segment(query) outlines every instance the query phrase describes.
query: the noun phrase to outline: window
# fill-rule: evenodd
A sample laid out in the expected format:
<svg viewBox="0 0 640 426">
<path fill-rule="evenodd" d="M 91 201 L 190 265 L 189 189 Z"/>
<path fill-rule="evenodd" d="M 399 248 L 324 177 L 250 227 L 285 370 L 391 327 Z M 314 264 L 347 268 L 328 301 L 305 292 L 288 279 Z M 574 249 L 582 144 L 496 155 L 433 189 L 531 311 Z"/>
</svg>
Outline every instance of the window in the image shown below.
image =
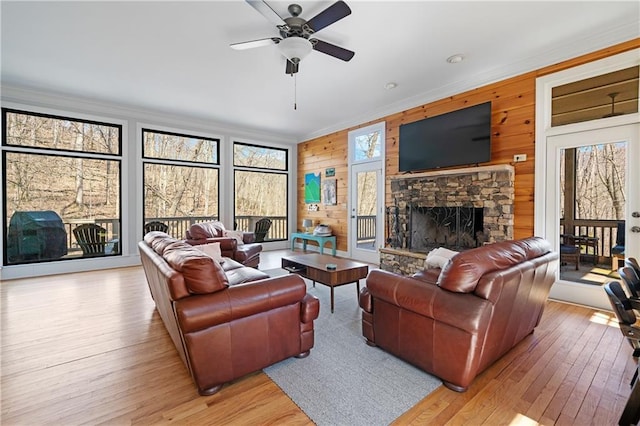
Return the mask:
<svg viewBox="0 0 640 426">
<path fill-rule="evenodd" d="M 173 133 L 155 130 L 142 129 L 143 151 L 144 218 L 145 228 L 143 232 L 166 228 L 166 232 L 177 238 L 183 238 L 189 227 L 194 223 L 219 219 L 219 139 Z"/>
<path fill-rule="evenodd" d="M 382 153 L 383 128 L 377 124 L 369 127 L 362 132 L 354 131 L 354 136 L 352 137 L 351 146 L 353 154 L 353 162 L 358 162 L 380 160 Z"/>
<path fill-rule="evenodd" d="M 638 111 L 638 94 L 640 67 L 632 67 L 554 87 L 552 91 L 552 127 L 639 112 Z"/>
<path fill-rule="evenodd" d="M 10 265 L 82 258 L 120 255 L 121 203 L 121 164 L 122 126 L 113 124 L 2 108 L 3 138 L 4 225 L 6 232 L 3 264 Z"/>
<path fill-rule="evenodd" d="M 286 240 L 288 236 L 288 153 L 287 149 L 281 149 L 235 142 L 233 151 L 234 159 L 234 204 L 235 208 L 234 221 L 238 230 L 255 231 L 257 222 L 265 217 L 271 220 L 271 225 L 264 237 L 264 241 Z M 258 239 L 262 241 L 262 236 L 258 235 Z"/>
</svg>

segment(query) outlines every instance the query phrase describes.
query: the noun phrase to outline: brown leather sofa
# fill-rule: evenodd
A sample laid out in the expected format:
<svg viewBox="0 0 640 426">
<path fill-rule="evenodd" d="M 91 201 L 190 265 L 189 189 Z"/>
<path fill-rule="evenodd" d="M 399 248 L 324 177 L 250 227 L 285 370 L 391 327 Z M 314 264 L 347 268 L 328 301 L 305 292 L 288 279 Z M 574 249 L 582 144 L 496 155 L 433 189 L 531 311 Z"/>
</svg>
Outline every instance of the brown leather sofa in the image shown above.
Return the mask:
<svg viewBox="0 0 640 426">
<path fill-rule="evenodd" d="M 359 300 L 362 311 L 362 330 L 368 344 L 379 347 L 441 379 L 448 388 L 460 392 L 466 391 L 474 378 L 531 333 L 539 323 L 558 265 L 558 254 L 550 251 L 550 246 L 544 239 L 533 237 L 522 240 L 501 242 L 462 252 L 454 256 L 442 269 L 430 269 L 408 277 L 381 270 L 372 270 L 369 274 Z"/>
<path fill-rule="evenodd" d="M 223 257 L 228 257 L 246 266 L 257 268 L 259 264 L 262 245 L 254 242 L 256 236 L 251 232 L 243 232 L 243 244 L 239 244 L 235 238 L 225 236 L 226 229 L 223 223 L 218 221 L 197 223 L 193 225 L 186 232 L 185 239 L 188 243 L 193 245 L 206 244 L 214 242 L 220 242 Z"/>
<path fill-rule="evenodd" d="M 159 231 L 147 233 L 142 241 L 138 243 L 142 263 L 152 297 L 159 313 L 180 356 L 187 367 L 201 395 L 210 395 L 218 391 L 225 383 L 293 356 L 306 357 L 314 344 L 314 321 L 319 315 L 319 300 L 306 292 L 306 286 L 302 278 L 293 274 L 271 279 L 262 272 L 227 258 L 220 264 L 195 247 Z"/>
</svg>

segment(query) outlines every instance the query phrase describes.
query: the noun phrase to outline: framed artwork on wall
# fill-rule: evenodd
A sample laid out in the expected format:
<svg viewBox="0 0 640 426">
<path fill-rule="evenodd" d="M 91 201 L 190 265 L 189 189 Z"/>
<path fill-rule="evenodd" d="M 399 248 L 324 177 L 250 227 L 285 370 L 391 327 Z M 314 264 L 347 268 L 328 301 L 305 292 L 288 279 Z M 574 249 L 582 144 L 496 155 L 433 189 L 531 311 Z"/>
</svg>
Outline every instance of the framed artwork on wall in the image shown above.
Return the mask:
<svg viewBox="0 0 640 426">
<path fill-rule="evenodd" d="M 322 183 L 322 196 L 324 205 L 337 205 L 337 179 L 325 179 Z"/>
<path fill-rule="evenodd" d="M 305 184 L 304 191 L 305 203 L 319 203 L 321 200 L 321 183 L 320 172 L 316 173 L 309 173 L 305 174 Z"/>
</svg>

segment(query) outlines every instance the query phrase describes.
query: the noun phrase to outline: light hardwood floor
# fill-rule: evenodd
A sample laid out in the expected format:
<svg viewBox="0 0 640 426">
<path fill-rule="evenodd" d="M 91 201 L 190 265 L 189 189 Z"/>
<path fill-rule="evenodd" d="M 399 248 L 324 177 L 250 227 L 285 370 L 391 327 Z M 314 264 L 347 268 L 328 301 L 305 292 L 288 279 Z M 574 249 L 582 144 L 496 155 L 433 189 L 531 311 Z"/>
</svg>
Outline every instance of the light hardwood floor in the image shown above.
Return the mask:
<svg viewBox="0 0 640 426">
<path fill-rule="evenodd" d="M 216 395 L 200 398 L 154 307 L 141 266 L 112 270 L 9 281 L 1 283 L 1 425 L 146 424 L 302 424 L 313 424 L 305 414 L 262 372 L 255 373 L 226 386 Z M 534 333 L 478 377 L 466 393 L 456 393 L 441 386 L 396 420 L 397 425 L 452 424 L 547 424 L 616 425 L 630 392 L 629 383 L 635 368 L 628 343 L 624 340 L 611 313 L 549 301 L 541 323 Z M 279 258 L 290 251 L 265 252 L 261 269 L 279 268 Z"/>
</svg>

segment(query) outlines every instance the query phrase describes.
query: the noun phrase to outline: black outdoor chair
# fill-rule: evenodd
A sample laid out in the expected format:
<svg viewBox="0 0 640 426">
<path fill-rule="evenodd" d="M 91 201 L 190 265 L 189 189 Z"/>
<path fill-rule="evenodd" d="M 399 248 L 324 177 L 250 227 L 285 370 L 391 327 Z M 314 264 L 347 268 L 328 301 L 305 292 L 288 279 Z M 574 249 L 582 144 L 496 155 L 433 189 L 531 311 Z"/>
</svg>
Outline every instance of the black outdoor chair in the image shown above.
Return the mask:
<svg viewBox="0 0 640 426">
<path fill-rule="evenodd" d="M 612 266 L 614 270 L 618 268 L 618 259 L 624 259 L 625 247 L 625 222 L 619 222 L 617 225 L 616 239 L 615 244 L 611 249 L 611 254 L 613 258 Z"/>
<path fill-rule="evenodd" d="M 106 229 L 96 224 L 82 224 L 73 229 L 73 233 L 78 244 L 82 250 L 85 257 L 92 256 L 96 256 L 105 254 L 105 249 L 107 245 L 106 240 L 106 236 L 107 232 Z"/>
<path fill-rule="evenodd" d="M 560 255 L 561 264 L 574 263 L 575 265 L 575 270 L 579 270 L 580 260 L 580 248 L 576 245 L 574 236 L 566 234 L 561 234 Z"/>
<path fill-rule="evenodd" d="M 158 221 L 151 221 L 144 225 L 144 233 L 146 234 L 152 231 L 158 231 L 165 232 L 165 234 L 168 230 L 168 225 L 162 222 Z"/>
<path fill-rule="evenodd" d="M 256 222 L 254 233 L 255 235 L 255 242 L 264 242 L 267 234 L 272 224 L 271 219 L 267 218 L 262 218 Z"/>
</svg>

